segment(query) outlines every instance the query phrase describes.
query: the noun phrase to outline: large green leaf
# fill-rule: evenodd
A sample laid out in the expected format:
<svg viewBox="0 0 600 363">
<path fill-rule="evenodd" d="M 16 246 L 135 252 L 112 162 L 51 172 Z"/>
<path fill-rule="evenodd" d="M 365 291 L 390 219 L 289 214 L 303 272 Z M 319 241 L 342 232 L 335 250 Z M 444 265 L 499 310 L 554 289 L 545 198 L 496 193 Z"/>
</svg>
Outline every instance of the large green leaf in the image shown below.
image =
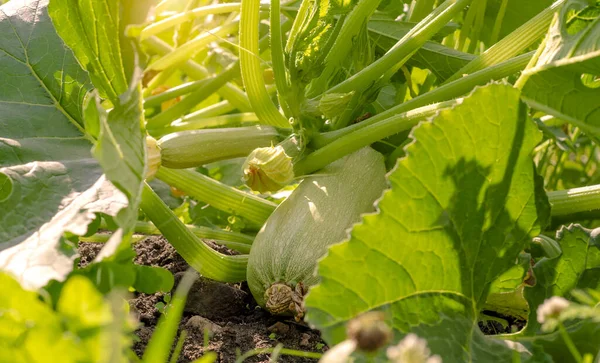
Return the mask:
<svg viewBox="0 0 600 363">
<path fill-rule="evenodd" d="M 127 90 L 127 83 L 122 63 L 119 39 L 119 0 L 51 0 L 48 10 L 57 32 L 66 44 L 71 48 L 82 67 L 89 72 L 95 87 L 102 91 L 113 103 L 116 98 Z"/>
<path fill-rule="evenodd" d="M 76 251 L 64 234 L 84 235 L 98 212 L 116 217 L 121 229 L 115 235 L 108 248 L 114 251 L 119 241 L 130 229 L 131 211 L 137 208 L 139 187 L 144 170 L 144 151 L 140 128 L 141 112 L 139 90 L 130 91 L 116 104 L 107 121 L 99 124 L 94 112 L 88 113 L 84 122 L 82 103 L 91 86 L 88 77 L 56 33 L 47 12 L 48 0 L 14 0 L 0 7 L 0 84 L 0 174 L 2 182 L 0 196 L 0 269 L 10 271 L 27 288 L 39 288 L 52 279 L 61 280 L 71 271 Z M 102 164 L 94 159 L 90 150 L 99 134 L 100 140 L 96 146 L 96 153 Z M 108 172 L 105 176 L 101 166 L 105 166 Z M 83 127 L 94 130 L 89 132 Z"/>
<path fill-rule="evenodd" d="M 550 206 L 540 192 L 530 154 L 542 135 L 526 116 L 527 108 L 519 102 L 520 92 L 508 85 L 494 84 L 476 90 L 454 109 L 444 110 L 430 122 L 421 123 L 412 133 L 414 141 L 406 149 L 407 156 L 400 160 L 389 178 L 391 186 L 378 204 L 379 213 L 363 217 L 362 223 L 354 227 L 349 241 L 331 247 L 327 256 L 320 262 L 318 271 L 322 282 L 311 290 L 306 300 L 308 321 L 321 329 L 328 343 L 337 343 L 345 338 L 344 326 L 347 321 L 361 313 L 375 309 L 385 311 L 398 339 L 409 331 L 427 339 L 432 352 L 441 356 L 445 362 L 484 361 L 511 361 L 514 352 L 506 342 L 484 336 L 477 326 L 478 315 L 495 281 L 514 266 L 521 251 L 547 219 Z"/>
<path fill-rule="evenodd" d="M 523 90 L 523 99 L 533 107 L 554 115 L 581 127 L 596 136 L 600 136 L 600 89 L 584 83 L 582 79 L 584 74 L 600 76 L 600 1 L 590 6 L 588 0 L 572 0 L 564 5 L 550 28 L 544 50 L 534 68 L 527 72 L 531 75 Z"/>
<path fill-rule="evenodd" d="M 81 276 L 75 276 L 67 281 L 61 293 L 55 312 L 49 304 L 42 301 L 36 293 L 23 290 L 19 283 L 6 273 L 0 272 L 0 313 L 0 361 L 5 362 L 27 363 L 46 362 L 55 358 L 62 362 L 119 362 L 126 361 L 126 350 L 131 344 L 131 338 L 126 334 L 132 331 L 133 326 L 122 307 L 123 299 L 105 300 L 89 280 Z"/>
</svg>

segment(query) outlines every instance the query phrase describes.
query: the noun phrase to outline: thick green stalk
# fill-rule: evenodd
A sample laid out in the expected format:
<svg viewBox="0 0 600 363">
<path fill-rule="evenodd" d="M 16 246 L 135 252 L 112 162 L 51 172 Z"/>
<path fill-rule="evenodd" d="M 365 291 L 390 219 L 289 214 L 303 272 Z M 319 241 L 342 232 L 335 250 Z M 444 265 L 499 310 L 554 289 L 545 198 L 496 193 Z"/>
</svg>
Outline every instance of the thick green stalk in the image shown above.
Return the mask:
<svg viewBox="0 0 600 363">
<path fill-rule="evenodd" d="M 200 226 L 186 225 L 189 230 L 200 239 L 207 239 L 231 242 L 249 245 L 251 245 L 253 241 L 253 237 L 245 234 Z M 155 225 L 150 222 L 137 221 L 134 228 L 134 233 L 148 235 L 160 235 L 161 233 Z M 109 225 L 103 221 L 99 228 L 103 230 L 107 230 L 112 231 L 116 230 L 114 226 Z"/>
<path fill-rule="evenodd" d="M 140 206 L 144 212 L 184 259 L 188 264 L 204 276 L 211 279 L 224 282 L 237 282 L 245 280 L 247 261 L 247 255 L 227 256 L 217 252 L 210 248 L 194 235 L 177 217 L 151 188 L 145 183 L 143 190 Z"/>
<path fill-rule="evenodd" d="M 354 40 L 362 30 L 364 24 L 377 8 L 382 0 L 360 0 L 349 14 L 344 21 L 341 29 L 331 49 L 326 55 L 324 63 L 324 67 L 319 77 L 311 82 L 307 95 L 310 98 L 315 97 L 324 92 L 335 72 L 339 70 L 340 66 L 346 59 L 354 44 Z"/>
<path fill-rule="evenodd" d="M 437 0 L 417 0 L 413 5 L 410 11 L 410 15 L 409 20 L 411 22 L 419 22 L 429 14 L 432 10 Z"/>
<path fill-rule="evenodd" d="M 257 225 L 261 226 L 276 208 L 276 204 L 256 196 L 226 185 L 199 173 L 188 170 L 177 170 L 161 167 L 157 172 L 156 177 L 184 193 L 208 204 L 220 210 L 240 216 Z"/>
<path fill-rule="evenodd" d="M 216 92 L 227 100 L 236 108 L 242 112 L 252 112 L 252 108 L 246 94 L 237 86 L 231 83 L 228 83 Z M 181 65 L 181 69 L 191 78 L 198 80 L 204 79 L 210 76 L 210 72 L 206 68 L 191 60 L 189 60 Z M 171 52 L 175 49 L 165 42 L 155 36 L 151 36 L 143 42 L 154 52 L 161 55 L 163 55 Z"/>
<path fill-rule="evenodd" d="M 235 110 L 235 108 L 228 100 L 223 100 L 223 101 L 216 103 L 194 112 L 195 117 L 202 118 L 206 118 L 218 116 L 223 115 Z"/>
<path fill-rule="evenodd" d="M 197 53 L 210 43 L 214 41 L 221 41 L 226 36 L 235 32 L 238 28 L 239 24 L 236 20 L 214 29 L 205 31 L 203 32 L 195 38 L 187 42 L 161 58 L 150 64 L 149 68 L 155 70 L 162 70 L 167 69 L 192 58 Z"/>
<path fill-rule="evenodd" d="M 143 91 L 144 98 L 150 97 L 155 89 L 162 85 L 174 74 L 176 70 L 175 68 L 171 68 L 161 72 L 157 75 L 152 78 L 146 87 Z"/>
<path fill-rule="evenodd" d="M 581 212 L 585 212 L 600 209 L 600 185 L 593 185 L 584 187 L 555 191 L 551 191 L 547 193 L 549 201 L 552 207 L 551 212 L 552 216 L 555 217 L 567 215 Z"/>
<path fill-rule="evenodd" d="M 393 116 L 355 132 L 350 133 L 338 138 L 315 151 L 299 161 L 294 166 L 294 174 L 297 176 L 307 175 L 315 171 L 319 170 L 342 157 L 380 140 L 403 131 L 408 130 L 421 121 L 436 114 L 439 110 L 460 104 L 463 100 L 459 99 L 423 107 L 403 114 Z"/>
<path fill-rule="evenodd" d="M 185 95 L 194 91 L 206 85 L 208 81 L 206 78 L 202 80 L 194 81 L 179 85 L 159 94 L 150 96 L 144 99 L 144 108 L 150 108 L 160 106 L 162 103 L 181 96 Z"/>
<path fill-rule="evenodd" d="M 260 122 L 255 113 L 248 113 L 230 114 L 211 117 L 197 117 L 195 113 L 191 113 L 172 123 L 171 125 L 157 131 L 161 131 L 157 135 L 162 136 L 167 134 L 189 130 L 195 130 L 218 127 L 225 127 L 239 125 L 241 124 L 246 126 Z"/>
<path fill-rule="evenodd" d="M 288 121 L 279 111 L 272 101 L 266 89 L 261 66 L 261 60 L 259 54 L 259 42 L 260 0 L 243 0 L 241 9 L 240 32 L 239 38 L 240 44 L 240 59 L 243 82 L 251 104 L 254 111 L 262 122 L 269 125 L 284 127 L 289 127 Z"/>
<path fill-rule="evenodd" d="M 161 157 L 161 165 L 169 168 L 182 169 L 202 166 L 213 162 L 247 156 L 256 148 L 272 146 L 287 137 L 274 127 L 261 125 L 259 126 L 189 130 L 168 134 L 157 141 Z"/>
<path fill-rule="evenodd" d="M 280 8 L 280 0 L 271 0 L 270 17 L 270 36 L 272 65 L 279 103 L 282 110 L 286 116 L 291 117 L 291 111 L 286 101 L 286 98 L 290 91 L 290 86 L 285 65 L 285 57 L 283 47 L 283 41 Z"/>
<path fill-rule="evenodd" d="M 239 3 L 227 3 L 223 4 L 216 4 L 197 8 L 176 14 L 151 24 L 143 29 L 140 34 L 140 40 L 145 40 L 151 36 L 156 35 L 168 29 L 183 23 L 194 20 L 200 17 L 213 14 L 220 14 L 239 11 L 241 4 Z"/>
<path fill-rule="evenodd" d="M 445 83 L 451 82 L 463 76 L 497 64 L 513 57 L 527 49 L 547 33 L 548 28 L 555 12 L 566 0 L 559 0 L 524 24 L 466 65 L 449 78 Z"/>
<path fill-rule="evenodd" d="M 389 69 L 399 64 L 403 64 L 427 41 L 431 38 L 442 28 L 467 6 L 473 0 L 447 0 L 437 8 L 428 16 L 419 23 L 390 49 L 386 54 L 370 65 L 346 80 L 328 90 L 327 93 L 347 93 L 353 91 L 361 91 L 367 88 L 380 77 Z"/>
<path fill-rule="evenodd" d="M 405 112 L 419 108 L 429 104 L 440 102 L 455 98 L 470 92 L 474 87 L 485 84 L 492 80 L 501 79 L 516 73 L 524 68 L 534 52 L 531 52 L 526 54 L 516 57 L 495 66 L 487 68 L 418 96 L 404 103 L 389 109 L 381 113 L 359 123 L 345 128 L 323 134 L 313 142 L 313 146 L 317 148 L 321 147 L 333 141 L 338 138 L 387 119 L 392 116 L 401 114 Z"/>
<path fill-rule="evenodd" d="M 212 77 L 205 82 L 203 86 L 195 90 L 181 101 L 172 106 L 166 110 L 151 118 L 147 122 L 147 128 L 152 135 L 152 129 L 159 129 L 168 125 L 182 116 L 191 109 L 214 93 L 239 74 L 239 64 L 236 62 L 228 67 L 228 69 L 221 73 Z"/>
</svg>

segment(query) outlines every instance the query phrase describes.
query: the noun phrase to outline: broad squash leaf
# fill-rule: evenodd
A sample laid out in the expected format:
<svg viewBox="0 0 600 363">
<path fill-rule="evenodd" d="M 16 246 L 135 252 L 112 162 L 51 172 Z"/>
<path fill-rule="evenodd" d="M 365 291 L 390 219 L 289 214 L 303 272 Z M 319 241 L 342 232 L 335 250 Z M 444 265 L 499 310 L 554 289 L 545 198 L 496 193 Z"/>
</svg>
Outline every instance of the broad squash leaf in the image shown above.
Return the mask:
<svg viewBox="0 0 600 363">
<path fill-rule="evenodd" d="M 541 139 L 541 134 L 533 122 L 526 118 L 527 108 L 519 101 L 520 91 L 507 85 L 493 84 L 476 90 L 455 108 L 441 111 L 431 122 L 422 123 L 412 131 L 413 142 L 405 148 L 407 156 L 401 159 L 389 177 L 391 188 L 378 203 L 379 213 L 363 217 L 362 223 L 355 226 L 348 241 L 332 246 L 317 268 L 322 282 L 312 289 L 306 299 L 308 321 L 321 330 L 330 345 L 345 339 L 344 325 L 347 321 L 360 314 L 372 310 L 384 311 L 398 339 L 410 331 L 427 340 L 432 352 L 441 356 L 445 362 L 511 362 L 515 345 L 502 340 L 484 336 L 477 326 L 478 316 L 491 290 L 499 291 L 497 280 L 514 266 L 521 251 L 548 220 L 549 206 L 535 179 L 531 151 Z M 524 359 L 531 355 L 519 345 Z"/>
<path fill-rule="evenodd" d="M 567 2 L 556 17 L 548 33 L 545 47 L 535 67 L 528 71 L 530 77 L 523 89 L 523 99 L 534 108 L 539 109 L 576 125 L 596 136 L 600 136 L 600 109 L 598 101 L 600 97 L 600 89 L 584 83 L 582 79 L 585 74 L 596 76 L 600 75 L 600 2 L 596 1 L 592 6 L 588 0 L 572 0 Z"/>
<path fill-rule="evenodd" d="M 48 0 L 15 0 L 0 6 L 0 82 L 4 85 L 0 90 L 0 178 L 2 186 L 0 202 L 0 269 L 12 272 L 25 287 L 34 289 L 43 286 L 51 279 L 63 280 L 72 268 L 76 248 L 65 235 L 84 235 L 97 213 L 114 216 L 120 228 L 100 257 L 116 249 L 122 237 L 128 235 L 135 221 L 132 215 L 137 209 L 145 165 L 144 141 L 140 127 L 142 115 L 139 86 L 135 86 L 119 100 L 106 119 L 99 119 L 94 105 L 86 108 L 84 123 L 83 99 L 91 87 L 88 77 L 56 33 L 47 12 Z M 99 164 L 90 151 L 94 145 Z"/>
<path fill-rule="evenodd" d="M 131 344 L 130 334 L 134 327 L 123 306 L 124 302 L 122 298 L 104 298 L 87 278 L 75 275 L 66 282 L 55 310 L 48 304 L 42 301 L 36 293 L 24 290 L 19 283 L 6 273 L 0 272 L 0 284 L 2 288 L 0 292 L 0 361 L 5 362 L 25 363 L 46 362 L 54 358 L 62 362 L 126 362 L 126 351 Z"/>
<path fill-rule="evenodd" d="M 94 86 L 110 99 L 114 103 L 118 97 L 128 89 L 122 61 L 119 38 L 119 0 L 51 0 L 48 10 L 57 32 L 67 46 L 71 48 L 75 56 L 83 68 L 89 72 Z"/>
<path fill-rule="evenodd" d="M 553 258 L 542 257 L 533 267 L 533 273 L 535 280 L 535 285 L 524 289 L 524 295 L 529 305 L 529 317 L 527 325 L 523 331 L 512 337 L 533 348 L 540 347 L 551 354 L 555 362 L 569 361 L 573 359 L 558 332 L 546 333 L 540 330 L 540 324 L 537 319 L 537 308 L 547 299 L 553 296 L 559 296 L 571 299 L 571 291 L 577 288 L 597 288 L 600 269 L 600 250 L 597 238 L 599 228 L 595 232 L 578 225 L 563 226 L 557 233 L 557 240 L 562 251 L 560 255 Z M 589 353 L 596 355 L 600 348 L 600 324 L 590 320 L 576 321 L 575 320 L 565 325 L 571 337 L 581 354 Z"/>
</svg>

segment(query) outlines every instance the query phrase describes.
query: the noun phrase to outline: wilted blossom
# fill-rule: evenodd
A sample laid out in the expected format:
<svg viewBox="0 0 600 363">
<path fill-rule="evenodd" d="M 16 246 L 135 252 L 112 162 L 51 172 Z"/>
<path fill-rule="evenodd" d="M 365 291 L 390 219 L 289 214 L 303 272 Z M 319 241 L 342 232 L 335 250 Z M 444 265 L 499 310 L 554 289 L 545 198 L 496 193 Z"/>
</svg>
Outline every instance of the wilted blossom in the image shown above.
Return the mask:
<svg viewBox="0 0 600 363">
<path fill-rule="evenodd" d="M 356 350 L 357 345 L 356 340 L 348 339 L 336 345 L 327 351 L 320 360 L 319 363 L 345 363 L 349 362 L 350 357 L 352 353 Z"/>
<path fill-rule="evenodd" d="M 540 324 L 544 324 L 548 319 L 558 318 L 561 312 L 569 306 L 569 301 L 561 297 L 555 296 L 545 300 L 544 303 L 539 306 L 537 310 L 537 319 Z"/>
<path fill-rule="evenodd" d="M 420 338 L 416 335 L 411 333 L 409 334 L 395 346 L 393 346 L 387 349 L 387 357 L 394 363 L 441 363 L 442 361 L 441 357 L 437 355 L 431 356 L 431 352 L 427 346 L 427 340 Z"/>
</svg>

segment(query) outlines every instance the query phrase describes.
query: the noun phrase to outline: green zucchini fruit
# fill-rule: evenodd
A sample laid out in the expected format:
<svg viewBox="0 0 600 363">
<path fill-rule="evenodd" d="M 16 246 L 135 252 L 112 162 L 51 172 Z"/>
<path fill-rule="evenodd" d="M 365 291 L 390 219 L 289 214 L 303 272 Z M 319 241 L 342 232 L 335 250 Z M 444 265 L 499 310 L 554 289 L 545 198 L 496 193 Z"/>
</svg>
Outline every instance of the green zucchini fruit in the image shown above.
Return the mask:
<svg viewBox="0 0 600 363">
<path fill-rule="evenodd" d="M 347 238 L 348 231 L 354 223 L 359 222 L 361 214 L 374 211 L 374 203 L 381 195 L 387 184 L 385 177 L 386 171 L 383 156 L 369 147 L 362 149 L 331 164 L 319 173 L 305 178 L 286 200 L 282 202 L 270 216 L 257 235 L 251 248 L 247 270 L 247 281 L 253 295 L 258 303 L 274 314 L 293 315 L 299 320 L 303 316 L 302 299 L 308 288 L 318 282 L 318 277 L 315 272 L 318 260 L 325 255 L 329 246 Z"/>
<path fill-rule="evenodd" d="M 175 169 L 196 167 L 217 161 L 247 156 L 256 148 L 270 146 L 279 142 L 285 137 L 276 128 L 269 126 L 251 126 L 250 127 L 222 128 L 181 131 L 166 135 L 159 139 L 157 143 L 161 153 L 161 162 L 163 166 Z"/>
</svg>

